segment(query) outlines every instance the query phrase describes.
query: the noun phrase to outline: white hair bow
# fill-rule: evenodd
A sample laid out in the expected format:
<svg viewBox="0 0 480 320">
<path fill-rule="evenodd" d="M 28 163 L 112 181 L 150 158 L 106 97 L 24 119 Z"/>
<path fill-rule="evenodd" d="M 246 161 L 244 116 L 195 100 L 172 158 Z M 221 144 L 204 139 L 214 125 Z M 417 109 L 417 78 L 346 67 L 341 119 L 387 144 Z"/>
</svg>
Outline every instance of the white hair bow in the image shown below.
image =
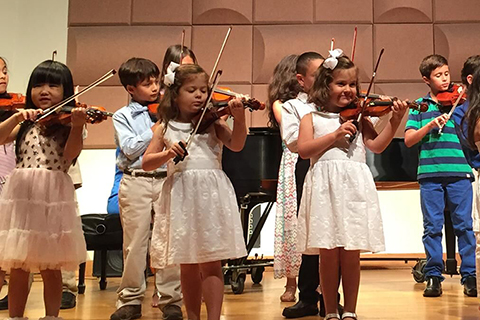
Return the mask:
<svg viewBox="0 0 480 320">
<path fill-rule="evenodd" d="M 164 77 L 164 84 L 169 87 L 174 83 L 175 77 L 175 70 L 180 66 L 179 64 L 172 61 L 171 61 L 168 67 L 167 68 L 166 73 Z"/>
<path fill-rule="evenodd" d="M 323 65 L 324 67 L 332 70 L 336 67 L 338 63 L 338 59 L 336 58 L 343 56 L 343 52 L 342 50 L 337 48 L 338 49 L 336 49 L 329 51 L 329 57 L 324 61 Z"/>
</svg>

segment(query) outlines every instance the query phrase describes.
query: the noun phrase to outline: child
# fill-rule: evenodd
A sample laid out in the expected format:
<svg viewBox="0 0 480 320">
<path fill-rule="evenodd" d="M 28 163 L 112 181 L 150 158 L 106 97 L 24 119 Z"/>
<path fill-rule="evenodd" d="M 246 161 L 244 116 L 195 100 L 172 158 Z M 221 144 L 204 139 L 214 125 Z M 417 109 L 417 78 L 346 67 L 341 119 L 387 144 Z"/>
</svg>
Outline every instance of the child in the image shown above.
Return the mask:
<svg viewBox="0 0 480 320">
<path fill-rule="evenodd" d="M 298 82 L 302 89 L 295 99 L 290 99 L 283 104 L 281 111 L 281 133 L 283 142 L 291 152 L 298 153 L 297 145 L 299 125 L 303 116 L 315 110 L 314 106 L 307 103 L 308 97 L 308 93 L 314 81 L 314 75 L 324 59 L 321 55 L 315 52 L 305 52 L 299 56 L 296 65 L 296 77 Z M 310 255 L 302 255 L 298 279 L 299 297 L 299 301 L 294 305 L 283 309 L 282 315 L 287 318 L 296 318 L 319 314 L 318 305 L 320 299 L 320 316 L 324 316 L 325 313 L 322 296 L 318 294 L 317 290 L 320 282 L 318 270 L 319 268 L 319 260 L 318 256 Z M 309 161 L 298 157 L 295 170 L 295 179 L 297 198 L 297 209 L 301 199 L 305 176 L 309 167 Z"/>
<path fill-rule="evenodd" d="M 82 133 L 86 120 L 86 114 L 83 108 L 73 108 L 70 125 L 52 125 L 47 128 L 33 122 L 43 109 L 48 108 L 73 94 L 73 81 L 69 68 L 61 63 L 48 60 L 38 65 L 33 71 L 28 84 L 26 100 L 26 109 L 18 112 L 0 124 L 0 143 L 4 144 L 16 140 L 17 165 L 7 182 L 0 198 L 0 210 L 2 218 L 0 222 L 0 268 L 5 271 L 10 269 L 9 298 L 9 317 L 22 319 L 28 295 L 28 282 L 30 270 L 40 270 L 44 283 L 44 294 L 46 317 L 41 319 L 58 319 L 62 293 L 62 284 L 61 269 L 73 271 L 86 259 L 86 246 L 74 196 L 74 186 L 67 172 L 72 162 L 78 157 L 83 145 Z"/>
<path fill-rule="evenodd" d="M 111 320 L 127 320 L 141 317 L 141 305 L 144 298 L 146 288 L 144 272 L 146 267 L 146 261 L 152 216 L 155 209 L 154 205 L 160 195 L 166 172 L 162 170 L 147 172 L 141 169 L 142 158 L 157 126 L 149 113 L 147 105 L 158 100 L 159 91 L 159 69 L 152 61 L 141 58 L 131 58 L 120 66 L 119 73 L 120 80 L 132 99 L 130 103 L 116 112 L 113 117 L 116 143 L 120 150 L 117 159 L 117 167 L 124 172 L 119 188 L 118 199 L 123 230 L 124 268 L 121 283 L 118 289 L 117 309 L 111 316 Z M 181 305 L 180 272 L 178 267 L 172 266 L 168 268 L 156 269 L 156 287 L 162 296 L 158 307 L 162 310 L 164 319 L 178 320 L 182 319 Z"/>
<path fill-rule="evenodd" d="M 473 55 L 466 60 L 461 71 L 462 84 L 466 86 L 468 99 L 462 104 L 457 107 L 452 115 L 454 119 L 458 134 L 463 139 L 460 139 L 465 157 L 468 162 L 473 169 L 475 180 L 473 184 L 473 198 L 474 200 L 472 205 L 473 229 L 477 243 L 476 250 L 476 271 L 477 289 L 480 284 L 480 219 L 478 201 L 480 201 L 478 192 L 479 182 L 478 171 L 480 168 L 480 155 L 475 145 L 471 143 L 465 143 L 466 138 L 469 137 L 468 132 L 468 117 L 467 113 L 470 105 L 469 101 L 472 96 L 478 97 L 479 94 L 478 79 L 475 83 L 477 87 L 472 87 L 472 90 L 469 90 L 473 83 L 473 77 L 475 73 L 480 67 L 480 55 Z M 470 108 L 474 114 L 479 106 L 472 109 Z"/>
<path fill-rule="evenodd" d="M 183 54 L 181 51 L 181 45 L 171 45 L 173 46 L 168 47 L 165 53 L 162 65 L 161 78 L 160 76 L 161 95 L 165 90 L 166 86 L 164 82 L 164 77 L 171 62 L 174 62 L 180 64 L 197 64 L 197 60 L 195 55 L 192 50 L 185 46 L 183 48 Z M 180 56 L 182 56 L 182 60 L 180 63 Z"/>
<path fill-rule="evenodd" d="M 274 247 L 274 278 L 278 279 L 285 276 L 287 279 L 285 291 L 279 299 L 283 302 L 290 302 L 295 301 L 296 285 L 296 279 L 301 261 L 301 256 L 296 250 L 297 206 L 297 194 L 295 186 L 295 165 L 297 161 L 298 155 L 292 152 L 282 143 L 283 151 L 278 178 L 278 183 L 276 199 L 276 213 Z M 269 124 L 273 127 L 278 129 L 281 124 L 281 112 L 282 106 L 287 100 L 294 99 L 301 90 L 301 88 L 296 78 L 296 63 L 299 55 L 290 55 L 283 58 L 275 68 L 272 79 L 268 88 L 268 97 L 267 108 L 269 111 Z"/>
<path fill-rule="evenodd" d="M 450 84 L 450 75 L 447 61 L 442 55 L 430 55 L 423 59 L 419 68 L 424 81 L 430 88 L 430 92 L 424 97 L 416 101 L 428 103 L 428 111 L 423 113 L 416 111 L 410 111 L 405 133 L 405 144 L 409 147 L 419 142 L 419 159 L 418 176 L 424 225 L 423 241 L 427 257 L 424 273 L 427 280 L 427 284 L 423 295 L 427 297 L 439 297 L 442 293 L 441 283 L 444 279 L 442 275 L 443 268 L 442 236 L 445 202 L 447 203 L 451 214 L 453 226 L 458 239 L 458 250 L 462 260 L 460 270 L 462 277 L 461 282 L 464 286 L 464 293 L 469 296 L 476 295 L 475 262 L 475 240 L 472 228 L 472 188 L 471 183 L 473 176 L 470 168 L 464 156 L 453 122 L 445 112 L 449 112 L 438 103 L 436 96 L 439 92 L 447 90 Z M 439 134 L 440 127 L 443 127 L 443 133 Z"/>
<path fill-rule="evenodd" d="M 324 319 L 340 319 L 337 308 L 337 297 L 339 273 L 342 279 L 345 305 L 342 319 L 358 319 L 355 313 L 360 279 L 360 251 L 370 251 L 375 252 L 384 250 L 383 230 L 377 194 L 372 175 L 365 162 L 365 147 L 376 153 L 382 152 L 391 141 L 406 109 L 406 103 L 401 101 L 393 102 L 393 116 L 383 131 L 377 135 L 370 120 L 365 118 L 361 121 L 359 132 L 351 120 L 342 123 L 339 113 L 356 99 L 358 91 L 358 70 L 349 58 L 341 56 L 328 58 L 322 65 L 315 77 L 315 81 L 310 91 L 310 99 L 319 111 L 308 114 L 301 120 L 298 142 L 299 155 L 303 158 L 310 158 L 311 164 L 305 180 L 304 191 L 299 214 L 298 249 L 307 254 L 320 254 L 320 274 L 327 315 Z M 346 136 L 356 134 L 356 138 L 350 144 Z M 336 63 L 325 64 L 333 59 Z"/>
<path fill-rule="evenodd" d="M 239 151 L 243 148 L 246 137 L 245 115 L 242 103 L 238 99 L 230 100 L 229 107 L 234 120 L 232 131 L 223 119 L 219 119 L 203 133 L 194 135 L 186 158 L 176 165 L 170 160 L 177 156 L 186 156 L 179 142 L 185 143 L 192 129 L 192 120 L 203 109 L 208 93 L 208 76 L 199 65 L 181 65 L 175 71 L 174 82 L 167 89 L 159 108 L 159 117 L 161 121 L 144 156 L 142 166 L 144 170 L 152 170 L 166 163 L 168 167 L 168 176 L 163 189 L 155 221 L 163 221 L 154 225 L 151 249 L 152 266 L 163 267 L 174 264 L 180 264 L 183 294 L 189 320 L 199 320 L 202 294 L 205 301 L 209 320 L 220 320 L 223 297 L 223 279 L 221 260 L 243 257 L 246 253 L 236 198 L 233 186 L 221 168 L 222 145 L 234 151 Z"/>
<path fill-rule="evenodd" d="M 4 145 L 0 150 L 0 193 L 6 181 L 7 176 L 10 174 L 15 167 L 15 160 L 14 143 L 12 142 Z M 8 94 L 7 90 L 9 79 L 8 69 L 6 62 L 4 58 L 0 57 L 0 99 L 9 99 L 12 97 Z M 0 122 L 2 122 L 9 118 L 13 113 L 13 111 L 0 110 Z M 8 295 L 0 300 L 0 310 L 8 310 Z M 0 290 L 4 284 L 5 275 L 4 271 L 0 270 Z"/>
<path fill-rule="evenodd" d="M 469 80 L 468 100 L 470 101 L 469 107 L 467 112 L 465 115 L 467 122 L 467 130 L 468 134 L 467 136 L 469 144 L 478 151 L 480 150 L 480 121 L 479 123 L 480 115 L 480 68 L 476 67 Z M 477 224 L 477 229 L 475 230 L 476 244 L 476 266 L 477 282 L 479 278 L 480 270 L 480 236 Z M 480 185 L 477 181 L 475 192 L 475 198 L 476 202 L 473 206 L 477 209 L 473 212 L 478 224 L 480 205 Z M 477 283 L 478 288 L 478 282 Z"/>
</svg>

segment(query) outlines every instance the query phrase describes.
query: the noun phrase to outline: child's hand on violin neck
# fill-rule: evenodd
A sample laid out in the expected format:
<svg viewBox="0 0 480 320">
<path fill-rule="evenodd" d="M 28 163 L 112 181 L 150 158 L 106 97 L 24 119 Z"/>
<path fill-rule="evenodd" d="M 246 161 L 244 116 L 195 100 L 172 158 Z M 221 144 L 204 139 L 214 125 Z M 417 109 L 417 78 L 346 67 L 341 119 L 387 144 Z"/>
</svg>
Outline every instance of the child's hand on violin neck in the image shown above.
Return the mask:
<svg viewBox="0 0 480 320">
<path fill-rule="evenodd" d="M 245 113 L 243 104 L 241 98 L 237 97 L 238 98 L 233 99 L 228 102 L 228 107 L 230 108 L 230 112 L 232 116 L 233 116 L 235 120 L 244 119 L 245 117 Z"/>
<path fill-rule="evenodd" d="M 335 131 L 337 140 L 344 139 L 347 135 L 352 136 L 357 132 L 357 128 L 353 122 L 353 120 L 349 120 L 341 124 L 341 126 Z"/>
<path fill-rule="evenodd" d="M 37 119 L 38 115 L 42 114 L 44 110 L 40 109 L 22 109 L 15 113 L 15 115 L 16 119 L 19 123 L 23 121 L 29 120 L 33 121 Z"/>
<path fill-rule="evenodd" d="M 406 111 L 407 109 L 408 111 L 408 102 L 397 99 L 392 101 L 394 102 L 393 103 L 392 108 L 393 114 L 392 118 L 396 118 L 400 120 L 402 119 Z"/>
<path fill-rule="evenodd" d="M 173 158 L 178 156 L 183 159 L 188 153 L 186 150 L 186 144 L 183 140 L 173 144 L 171 148 L 168 150 L 168 154 Z"/>
<path fill-rule="evenodd" d="M 78 127 L 83 126 L 87 123 L 87 118 L 86 107 L 80 106 L 82 107 L 77 107 L 71 110 L 71 123 L 72 127 Z"/>
<path fill-rule="evenodd" d="M 450 117 L 448 114 L 443 114 L 433 119 L 430 123 L 429 122 L 430 126 L 435 127 L 442 128 L 448 121 Z"/>
</svg>

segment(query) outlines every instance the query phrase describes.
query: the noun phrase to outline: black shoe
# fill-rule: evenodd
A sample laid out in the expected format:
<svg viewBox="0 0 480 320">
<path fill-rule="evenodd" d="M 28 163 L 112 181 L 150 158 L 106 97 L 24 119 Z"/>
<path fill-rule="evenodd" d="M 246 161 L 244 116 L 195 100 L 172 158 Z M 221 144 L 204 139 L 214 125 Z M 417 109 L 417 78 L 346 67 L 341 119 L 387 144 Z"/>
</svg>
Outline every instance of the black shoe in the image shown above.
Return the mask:
<svg viewBox="0 0 480 320">
<path fill-rule="evenodd" d="M 62 295 L 62 297 L 60 309 L 70 309 L 75 307 L 76 305 L 76 297 L 73 293 L 69 292 L 63 292 Z"/>
<path fill-rule="evenodd" d="M 423 296 L 428 297 L 437 297 L 441 295 L 442 294 L 441 279 L 442 278 L 436 277 L 427 277 L 427 284 L 423 294 Z"/>
<path fill-rule="evenodd" d="M 162 313 L 163 311 L 163 319 L 166 320 L 183 320 L 183 316 L 181 308 L 177 305 L 167 305 L 163 308 Z"/>
<path fill-rule="evenodd" d="M 5 296 L 5 297 L 0 300 L 0 310 L 8 310 L 8 295 Z"/>
<path fill-rule="evenodd" d="M 467 276 L 465 280 L 463 285 L 464 287 L 464 294 L 470 297 L 477 297 L 477 288 L 476 277 L 474 276 Z"/>
<path fill-rule="evenodd" d="M 284 308 L 282 315 L 286 318 L 298 318 L 308 316 L 317 315 L 319 312 L 317 305 L 318 304 L 310 304 L 303 302 L 300 300 L 294 305 L 293 306 Z"/>
<path fill-rule="evenodd" d="M 126 320 L 137 319 L 141 317 L 142 316 L 141 311 L 141 305 L 125 305 L 118 309 L 110 316 L 110 320 Z"/>
<path fill-rule="evenodd" d="M 319 316 L 323 318 L 326 316 L 326 310 L 324 301 L 323 294 L 320 294 L 319 297 L 320 308 L 319 309 Z"/>
</svg>

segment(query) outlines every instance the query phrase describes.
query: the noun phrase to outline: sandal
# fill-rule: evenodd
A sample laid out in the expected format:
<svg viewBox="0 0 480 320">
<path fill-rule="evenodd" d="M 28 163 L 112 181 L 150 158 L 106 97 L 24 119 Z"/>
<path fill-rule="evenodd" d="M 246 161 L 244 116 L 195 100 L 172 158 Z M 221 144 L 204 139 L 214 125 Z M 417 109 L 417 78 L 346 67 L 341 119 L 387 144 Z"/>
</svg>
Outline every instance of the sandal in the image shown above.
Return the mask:
<svg viewBox="0 0 480 320">
<path fill-rule="evenodd" d="M 337 313 L 330 313 L 326 315 L 324 319 L 325 320 L 334 319 L 338 319 L 340 320 L 341 318 L 339 314 Z"/>
<path fill-rule="evenodd" d="M 280 300 L 283 302 L 295 302 L 296 300 L 295 294 L 296 292 L 296 286 L 294 285 L 290 286 L 285 286 L 285 292 L 281 295 Z"/>
<path fill-rule="evenodd" d="M 356 313 L 350 312 L 345 312 L 342 314 L 342 318 L 340 319 L 344 319 L 348 317 L 357 320 L 357 316 Z"/>
</svg>

